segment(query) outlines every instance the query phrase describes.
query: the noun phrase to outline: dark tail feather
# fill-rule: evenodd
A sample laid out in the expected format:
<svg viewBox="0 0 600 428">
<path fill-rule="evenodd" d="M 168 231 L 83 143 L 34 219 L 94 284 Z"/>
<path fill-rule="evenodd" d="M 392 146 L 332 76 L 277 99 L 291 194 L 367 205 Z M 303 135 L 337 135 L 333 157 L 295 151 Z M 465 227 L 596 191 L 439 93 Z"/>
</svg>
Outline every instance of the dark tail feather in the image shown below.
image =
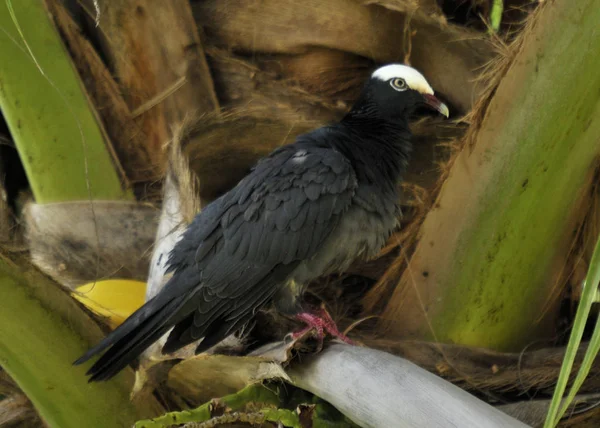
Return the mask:
<svg viewBox="0 0 600 428">
<path fill-rule="evenodd" d="M 122 324 L 99 343 L 74 362 L 75 365 L 81 364 L 110 347 L 94 365 L 88 370 L 87 374 L 91 375 L 90 382 L 110 379 L 134 360 L 147 348 L 169 330 L 174 325 L 170 322 L 186 299 L 184 296 L 170 300 L 164 304 L 155 298 L 149 301 L 132 315 Z"/>
<path fill-rule="evenodd" d="M 95 355 L 100 353 L 120 340 L 130 333 L 147 319 L 155 310 L 154 306 L 159 306 L 155 304 L 157 298 L 155 298 L 148 301 L 131 315 L 118 327 L 104 338 L 95 346 L 90 349 L 73 363 L 75 365 L 79 365 L 87 361 Z"/>
<path fill-rule="evenodd" d="M 252 318 L 253 314 L 249 313 L 243 317 L 232 320 L 226 320 L 223 318 L 217 318 L 203 328 L 194 332 L 194 336 L 192 336 L 190 326 L 193 322 L 193 314 L 185 320 L 175 326 L 162 349 L 163 354 L 168 354 L 174 352 L 183 347 L 196 341 L 203 336 L 202 342 L 197 346 L 195 353 L 198 354 L 204 352 L 223 340 L 231 334 L 238 330 Z"/>
<path fill-rule="evenodd" d="M 210 328 L 207 335 L 203 339 L 201 343 L 197 347 L 194 354 L 199 354 L 206 351 L 216 344 L 220 342 L 239 329 L 245 324 L 251 320 L 253 315 L 252 313 L 242 318 L 222 323 L 217 329 Z"/>
<path fill-rule="evenodd" d="M 216 329 L 219 324 L 223 314 L 227 310 L 228 301 L 224 299 L 223 301 L 217 304 L 207 312 L 202 314 L 202 318 L 207 320 L 200 325 L 196 325 L 195 320 L 198 316 L 198 312 L 192 312 L 188 317 L 181 321 L 174 327 L 162 349 L 163 354 L 170 354 L 185 346 L 192 343 L 205 336 L 211 328 Z"/>
<path fill-rule="evenodd" d="M 263 306 L 274 293 L 277 287 L 297 264 L 292 265 L 282 265 L 264 275 L 249 280 L 253 282 L 253 287 L 246 286 L 245 292 L 236 295 L 236 303 L 232 306 L 231 299 L 223 299 L 208 309 L 204 308 L 204 311 L 195 312 L 199 307 L 198 302 L 194 302 L 195 306 L 187 317 L 180 319 L 170 334 L 162 349 L 162 353 L 171 353 L 204 337 L 194 352 L 198 354 L 204 352 L 238 330 L 252 319 L 257 309 Z M 235 286 L 240 286 L 238 281 Z"/>
</svg>

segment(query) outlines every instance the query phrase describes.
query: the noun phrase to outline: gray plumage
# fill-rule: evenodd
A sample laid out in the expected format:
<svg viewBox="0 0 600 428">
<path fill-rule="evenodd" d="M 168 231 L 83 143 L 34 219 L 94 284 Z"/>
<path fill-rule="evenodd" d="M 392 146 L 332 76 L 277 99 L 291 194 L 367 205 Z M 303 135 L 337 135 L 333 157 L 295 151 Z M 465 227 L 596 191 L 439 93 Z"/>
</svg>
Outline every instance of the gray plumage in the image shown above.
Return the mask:
<svg viewBox="0 0 600 428">
<path fill-rule="evenodd" d="M 409 88 L 400 92 L 390 87 L 389 81 L 371 78 L 352 111 L 339 123 L 321 128 L 299 137 L 295 143 L 278 149 L 260 161 L 236 187 L 207 206 L 191 223 L 170 256 L 169 265 L 173 275 L 164 288 L 113 332 L 76 362 L 81 363 L 95 354 L 107 350 L 88 372 L 93 380 L 109 379 L 127 365 L 156 340 L 173 328 L 162 351 L 168 353 L 203 338 L 196 352 L 206 350 L 249 322 L 257 311 L 272 300 L 280 311 L 292 314 L 301 310 L 300 297 L 306 284 L 319 276 L 345 270 L 356 258 L 370 258 L 377 254 L 397 225 L 399 216 L 399 182 L 411 149 L 408 117 L 418 105 L 426 103 L 420 92 Z"/>
</svg>

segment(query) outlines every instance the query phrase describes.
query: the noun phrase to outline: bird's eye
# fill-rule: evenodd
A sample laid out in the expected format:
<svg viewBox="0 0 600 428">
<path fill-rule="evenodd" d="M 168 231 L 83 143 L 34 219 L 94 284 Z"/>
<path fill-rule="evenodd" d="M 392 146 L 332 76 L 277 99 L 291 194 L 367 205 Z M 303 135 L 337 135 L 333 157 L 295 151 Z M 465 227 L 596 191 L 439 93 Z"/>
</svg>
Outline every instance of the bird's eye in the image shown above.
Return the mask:
<svg viewBox="0 0 600 428">
<path fill-rule="evenodd" d="M 407 89 L 408 87 L 405 80 L 401 78 L 395 78 L 390 81 L 392 88 L 398 91 L 403 91 Z"/>
</svg>

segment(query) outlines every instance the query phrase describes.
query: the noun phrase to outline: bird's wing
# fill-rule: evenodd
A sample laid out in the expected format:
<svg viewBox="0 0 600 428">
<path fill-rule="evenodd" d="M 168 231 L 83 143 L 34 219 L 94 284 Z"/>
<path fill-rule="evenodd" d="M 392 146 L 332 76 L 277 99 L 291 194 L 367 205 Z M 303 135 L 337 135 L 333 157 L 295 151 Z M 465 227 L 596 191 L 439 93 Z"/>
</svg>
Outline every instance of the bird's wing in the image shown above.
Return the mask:
<svg viewBox="0 0 600 428">
<path fill-rule="evenodd" d="M 329 148 L 295 145 L 280 149 L 257 164 L 253 171 L 232 190 L 223 201 L 219 224 L 208 235 L 204 226 L 199 228 L 205 235 L 200 244 L 192 226 L 187 231 L 170 261 L 176 276 L 191 269 L 201 272 L 197 297 L 190 301 L 190 306 L 194 306 L 194 313 L 178 323 L 164 347 L 164 352 L 171 352 L 204 336 L 198 351 L 206 349 L 221 340 L 245 322 L 276 292 L 278 287 L 301 260 L 307 259 L 314 255 L 322 242 L 335 228 L 341 215 L 350 205 L 357 186 L 355 174 L 348 160 L 341 154 Z M 203 222 L 200 215 L 197 221 Z"/>
<path fill-rule="evenodd" d="M 232 190 L 206 207 L 192 222 L 171 254 L 169 262 L 173 276 L 158 295 L 144 305 L 114 331 L 76 362 L 81 363 L 110 347 L 88 372 L 94 380 L 110 378 L 133 360 L 145 349 L 174 326 L 162 352 L 172 352 L 203 337 L 197 352 L 204 350 L 223 339 L 247 322 L 258 308 L 264 305 L 299 262 L 314 255 L 322 242 L 335 228 L 342 214 L 350 205 L 357 187 L 356 176 L 348 160 L 340 153 L 330 148 L 298 143 L 277 150 L 257 164 L 250 173 Z"/>
</svg>

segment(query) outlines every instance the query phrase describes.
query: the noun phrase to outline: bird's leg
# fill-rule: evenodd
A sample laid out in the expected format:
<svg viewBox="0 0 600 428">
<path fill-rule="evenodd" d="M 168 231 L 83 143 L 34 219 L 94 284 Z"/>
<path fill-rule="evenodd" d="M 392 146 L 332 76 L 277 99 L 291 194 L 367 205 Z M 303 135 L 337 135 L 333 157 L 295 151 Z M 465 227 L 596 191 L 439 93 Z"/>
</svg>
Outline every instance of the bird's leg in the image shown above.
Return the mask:
<svg viewBox="0 0 600 428">
<path fill-rule="evenodd" d="M 321 307 L 311 312 L 306 311 L 296 314 L 296 319 L 305 323 L 307 327 L 299 331 L 292 334 L 292 338 L 296 339 L 303 336 L 309 331 L 313 329 L 315 330 L 316 336 L 322 346 L 323 340 L 326 332 L 332 336 L 339 339 L 348 344 L 354 344 L 350 339 L 341 332 L 339 330 L 335 322 L 324 307 Z"/>
<path fill-rule="evenodd" d="M 292 340 L 296 340 L 302 337 L 308 333 L 314 330 L 314 334 L 318 342 L 318 348 L 319 352 L 322 348 L 325 335 L 324 328 L 322 324 L 311 314 L 306 312 L 304 312 L 296 315 L 296 319 L 297 319 L 303 322 L 308 325 L 306 327 L 296 332 L 291 333 Z"/>
</svg>

